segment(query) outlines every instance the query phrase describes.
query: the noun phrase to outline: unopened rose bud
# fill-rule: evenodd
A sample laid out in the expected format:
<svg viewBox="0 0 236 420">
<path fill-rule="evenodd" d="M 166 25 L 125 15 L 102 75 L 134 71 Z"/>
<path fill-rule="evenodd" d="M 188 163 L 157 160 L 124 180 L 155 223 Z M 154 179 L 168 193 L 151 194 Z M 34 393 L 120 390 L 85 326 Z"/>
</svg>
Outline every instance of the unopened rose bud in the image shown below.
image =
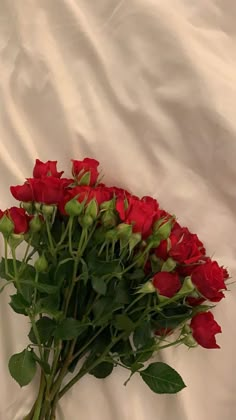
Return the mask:
<svg viewBox="0 0 236 420">
<path fill-rule="evenodd" d="M 42 213 L 46 216 L 51 216 L 54 212 L 55 206 L 53 205 L 45 205 L 45 203 L 42 207 Z"/>
<path fill-rule="evenodd" d="M 118 238 L 117 231 L 114 229 L 110 229 L 112 230 L 108 230 L 105 234 L 105 238 L 109 241 L 116 241 Z"/>
<path fill-rule="evenodd" d="M 98 207 L 97 203 L 95 199 L 94 199 L 90 201 L 86 208 L 85 215 L 90 217 L 94 220 L 95 220 L 98 214 Z"/>
<path fill-rule="evenodd" d="M 24 235 L 22 234 L 14 234 L 14 233 L 10 235 L 8 239 L 8 243 L 11 249 L 14 249 L 22 243 L 24 239 Z"/>
<path fill-rule="evenodd" d="M 34 266 L 36 271 L 40 273 L 40 272 L 44 272 L 46 271 L 48 267 L 48 263 L 44 255 L 41 255 L 35 262 Z"/>
<path fill-rule="evenodd" d="M 191 348 L 192 347 L 196 347 L 198 344 L 194 338 L 193 338 L 192 334 L 187 335 L 184 339 L 183 342 L 183 343 L 187 346 Z"/>
<path fill-rule="evenodd" d="M 182 334 L 186 334 L 186 335 L 190 333 L 191 333 L 192 330 L 191 329 L 189 325 L 187 324 L 185 324 L 182 330 Z"/>
<path fill-rule="evenodd" d="M 30 228 L 30 230 L 31 232 L 36 233 L 40 231 L 42 227 L 42 222 L 39 216 L 37 215 L 32 219 L 31 220 L 29 224 Z"/>
<path fill-rule="evenodd" d="M 5 214 L 1 217 L 0 222 L 0 232 L 2 233 L 4 237 L 8 237 L 14 230 L 14 223 L 8 218 L 6 214 Z"/>
<path fill-rule="evenodd" d="M 114 210 L 115 208 L 115 203 L 113 198 L 112 200 L 111 200 L 101 203 L 100 208 L 102 210 Z"/>
<path fill-rule="evenodd" d="M 73 199 L 67 202 L 65 206 L 65 210 L 68 215 L 74 217 L 74 216 L 78 216 L 82 213 L 84 206 L 82 203 L 78 202 L 78 200 L 73 198 Z"/>
<path fill-rule="evenodd" d="M 37 202 L 34 203 L 34 204 L 36 211 L 40 212 L 41 211 L 41 207 L 42 207 L 41 203 Z"/>
<path fill-rule="evenodd" d="M 117 222 L 117 217 L 113 210 L 109 210 L 105 212 L 104 212 L 101 217 L 101 221 L 103 226 L 108 227 L 112 227 L 116 226 Z"/>
<path fill-rule="evenodd" d="M 93 218 L 92 217 L 88 215 L 85 215 L 79 218 L 79 222 L 82 227 L 87 228 L 91 226 L 94 222 Z"/>
<path fill-rule="evenodd" d="M 135 247 L 142 239 L 142 235 L 139 233 L 133 233 L 129 240 L 129 248 L 131 253 L 132 251 Z"/>
<path fill-rule="evenodd" d="M 33 207 L 32 202 L 22 202 L 21 204 L 22 208 L 24 208 L 28 213 L 32 213 Z"/>
<path fill-rule="evenodd" d="M 157 232 L 156 233 L 159 239 L 161 240 L 165 240 L 169 238 L 172 228 L 172 220 L 165 223 L 159 227 Z"/>
<path fill-rule="evenodd" d="M 118 225 L 116 229 L 117 229 L 118 237 L 122 239 L 126 239 L 128 240 L 132 235 L 132 226 L 124 223 L 122 223 Z"/>
<path fill-rule="evenodd" d="M 149 281 L 145 283 L 138 289 L 139 290 L 135 293 L 140 294 L 147 294 L 156 292 L 156 289 L 151 281 Z"/>
<path fill-rule="evenodd" d="M 85 174 L 79 179 L 78 184 L 82 186 L 86 186 L 90 185 L 90 182 L 91 176 L 90 172 L 85 172 L 87 173 L 83 173 Z"/>
<path fill-rule="evenodd" d="M 183 284 L 181 288 L 178 293 L 178 295 L 187 294 L 185 295 L 191 294 L 192 296 L 192 293 L 195 289 L 195 287 L 191 280 L 191 277 L 186 277 L 184 280 Z"/>
</svg>

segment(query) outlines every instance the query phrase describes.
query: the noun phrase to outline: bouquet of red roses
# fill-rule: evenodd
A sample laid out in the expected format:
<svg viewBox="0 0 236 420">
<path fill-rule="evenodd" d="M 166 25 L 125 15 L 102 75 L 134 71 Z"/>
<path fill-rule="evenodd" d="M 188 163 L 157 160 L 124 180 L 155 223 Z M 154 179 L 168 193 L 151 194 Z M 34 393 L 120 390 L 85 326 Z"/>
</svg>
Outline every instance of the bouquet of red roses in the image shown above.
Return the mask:
<svg viewBox="0 0 236 420">
<path fill-rule="evenodd" d="M 115 366 L 122 366 L 130 372 L 127 382 L 137 372 L 155 393 L 175 393 L 184 388 L 185 384 L 177 372 L 165 363 L 151 361 L 158 351 L 166 347 L 183 344 L 193 348 L 198 344 L 206 348 L 218 348 L 215 337 L 221 330 L 209 309 L 224 297 L 225 283 L 229 276 L 226 269 L 206 256 L 205 248 L 199 238 L 177 222 L 176 217 L 161 209 L 156 199 L 146 196 L 141 199 L 120 188 L 107 186 L 99 182 L 98 164 L 96 160 L 86 158 L 82 161 L 72 160 L 72 178 L 63 178 L 63 172 L 57 172 L 57 162 L 36 160 L 32 178 L 28 178 L 23 185 L 10 187 L 13 197 L 20 201 L 20 205 L 0 212 L 0 230 L 4 239 L 4 255 L 0 264 L 0 276 L 5 282 L 1 289 L 10 284 L 14 286 L 16 292 L 11 295 L 10 306 L 17 313 L 29 318 L 31 325 L 29 333 L 29 345 L 19 353 L 12 356 L 9 362 L 10 373 L 20 386 L 28 385 L 39 368 L 41 372 L 39 391 L 31 412 L 24 418 L 30 420 L 55 419 L 57 402 L 78 380 L 88 373 L 102 379 L 111 374 Z M 72 379 L 67 379 L 67 373 L 73 374 Z"/>
</svg>

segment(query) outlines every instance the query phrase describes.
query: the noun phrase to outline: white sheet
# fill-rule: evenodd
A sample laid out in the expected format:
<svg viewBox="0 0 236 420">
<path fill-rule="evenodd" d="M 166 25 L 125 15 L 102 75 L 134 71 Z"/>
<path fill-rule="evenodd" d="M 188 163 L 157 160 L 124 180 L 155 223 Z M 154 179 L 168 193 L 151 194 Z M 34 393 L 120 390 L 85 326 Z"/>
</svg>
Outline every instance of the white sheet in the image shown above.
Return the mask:
<svg viewBox="0 0 236 420">
<path fill-rule="evenodd" d="M 70 167 L 69 159 L 88 156 L 100 159 L 107 183 L 121 185 L 141 195 L 149 194 L 158 198 L 162 206 L 178 215 L 181 223 L 187 225 L 205 241 L 208 251 L 229 268 L 233 278 L 236 274 L 236 218 L 235 214 L 236 154 L 236 33 L 235 29 L 236 5 L 235 0 L 120 0 L 0 0 L 0 171 L 1 209 L 14 203 L 8 192 L 9 186 L 22 182 L 31 172 L 34 159 L 38 156 L 41 160 L 58 159 L 62 166 Z M 236 417 L 236 359 L 234 354 L 235 336 L 235 305 L 236 287 L 232 284 L 232 290 L 214 311 L 217 321 L 222 325 L 223 333 L 219 338 L 221 350 L 213 350 L 178 348 L 167 351 L 160 356 L 181 373 L 188 387 L 176 396 L 156 396 L 135 376 L 127 387 L 122 386 L 127 372 L 117 369 L 115 374 L 102 382 L 87 376 L 61 402 L 58 420 L 218 420 L 231 420 Z M 9 290 L 0 299 L 0 420 L 21 420 L 30 407 L 36 391 L 36 383 L 21 390 L 8 373 L 7 362 L 11 354 L 22 350 L 27 341 L 28 324 L 7 306 Z"/>
</svg>

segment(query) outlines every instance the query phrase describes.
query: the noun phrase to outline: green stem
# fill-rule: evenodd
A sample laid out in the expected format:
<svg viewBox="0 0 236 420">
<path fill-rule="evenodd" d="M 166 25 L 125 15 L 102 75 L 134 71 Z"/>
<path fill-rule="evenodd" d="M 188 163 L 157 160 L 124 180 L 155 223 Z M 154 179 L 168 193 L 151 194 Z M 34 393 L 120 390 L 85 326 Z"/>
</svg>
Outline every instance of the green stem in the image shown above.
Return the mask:
<svg viewBox="0 0 236 420">
<path fill-rule="evenodd" d="M 42 407 L 43 399 L 45 388 L 45 381 L 44 377 L 43 372 L 41 372 L 41 376 L 39 392 L 37 400 L 35 406 L 34 413 L 32 419 L 33 420 L 40 420 L 40 415 Z"/>
<path fill-rule="evenodd" d="M 55 256 L 55 248 L 53 243 L 53 239 L 51 233 L 49 221 L 47 216 L 45 219 L 46 221 L 46 227 L 47 233 L 50 249 L 50 251 L 53 257 Z"/>
<path fill-rule="evenodd" d="M 29 240 L 29 241 L 26 248 L 24 256 L 22 260 L 21 266 L 19 271 L 21 272 L 22 269 L 24 264 L 26 261 L 28 254 L 31 244 L 31 240 Z"/>
<path fill-rule="evenodd" d="M 37 286 L 36 288 L 38 281 L 39 277 L 39 273 L 40 272 L 36 271 L 35 280 L 34 294 L 33 299 L 33 307 L 35 306 L 37 297 Z"/>
<path fill-rule="evenodd" d="M 11 250 L 12 250 L 13 264 L 14 271 L 16 286 L 17 286 L 17 290 L 21 293 L 22 293 L 22 291 L 18 276 L 18 271 L 16 261 L 16 256 L 15 249 L 13 246 Z"/>
<path fill-rule="evenodd" d="M 58 250 L 64 241 L 69 231 L 70 225 L 71 221 L 70 223 L 71 218 L 72 217 L 70 217 L 66 226 L 65 230 L 62 234 L 59 242 L 57 245 L 56 250 Z"/>
<path fill-rule="evenodd" d="M 80 350 L 76 353 L 75 353 L 71 359 L 71 362 L 75 359 L 82 354 L 83 354 L 87 347 L 89 347 L 89 346 L 97 337 L 106 327 L 105 325 L 105 327 L 101 327 L 97 333 L 93 335 L 93 336 Z"/>
<path fill-rule="evenodd" d="M 137 298 L 133 300 L 130 304 L 125 310 L 124 312 L 126 313 L 140 300 L 146 295 L 144 294 L 140 294 Z"/>
<path fill-rule="evenodd" d="M 127 332 L 123 332 L 115 339 L 112 342 L 104 351 L 98 359 L 91 364 L 88 368 L 84 369 L 82 368 L 76 376 L 70 381 L 65 386 L 60 392 L 59 394 L 59 398 L 61 398 L 74 384 L 86 374 L 93 369 L 103 361 L 105 355 L 106 356 L 107 355 L 113 346 L 125 336 L 126 336 Z"/>
<path fill-rule="evenodd" d="M 34 318 L 35 317 L 30 314 L 29 315 L 32 326 L 35 337 L 37 341 L 38 346 L 40 355 L 42 361 L 44 360 L 44 356 L 43 354 L 42 347 L 39 334 L 36 323 Z"/>
<path fill-rule="evenodd" d="M 73 251 L 72 240 L 72 236 L 73 222 L 74 218 L 72 217 L 70 217 L 68 222 L 69 240 L 69 251 L 72 257 L 74 257 Z"/>
<path fill-rule="evenodd" d="M 6 275 L 13 279 L 14 277 L 9 273 L 8 266 L 8 245 L 6 237 L 4 237 L 4 259 L 5 269 Z"/>
</svg>

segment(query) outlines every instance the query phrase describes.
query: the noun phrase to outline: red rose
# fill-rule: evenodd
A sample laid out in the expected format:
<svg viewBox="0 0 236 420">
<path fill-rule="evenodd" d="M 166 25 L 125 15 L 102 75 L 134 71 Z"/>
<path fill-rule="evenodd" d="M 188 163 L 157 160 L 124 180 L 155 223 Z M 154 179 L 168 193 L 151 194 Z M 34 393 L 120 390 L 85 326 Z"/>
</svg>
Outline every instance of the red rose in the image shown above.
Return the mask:
<svg viewBox="0 0 236 420">
<path fill-rule="evenodd" d="M 173 259 L 181 264 L 191 264 L 195 263 L 200 260 L 201 256 L 205 255 L 205 250 L 202 243 L 199 239 L 197 235 L 189 232 L 188 228 L 180 228 L 175 230 L 174 234 L 177 240 L 172 246 L 170 250 L 169 254 Z"/>
<path fill-rule="evenodd" d="M 186 299 L 187 303 L 191 306 L 193 307 L 201 305 L 205 300 L 204 298 L 197 298 L 189 296 Z"/>
<path fill-rule="evenodd" d="M 118 198 L 120 198 L 124 199 L 132 196 L 131 195 L 127 190 L 121 188 L 115 187 L 108 187 L 109 189 L 113 194 L 114 195 Z"/>
<path fill-rule="evenodd" d="M 199 239 L 197 235 L 189 232 L 188 228 L 184 227 L 183 229 L 176 221 L 168 241 L 162 241 L 159 247 L 155 251 L 156 255 L 165 260 L 170 256 L 171 257 L 180 264 L 184 264 L 189 265 L 195 263 L 201 259 L 204 254 L 205 256 L 205 250 L 202 243 Z"/>
<path fill-rule="evenodd" d="M 34 200 L 32 187 L 31 186 L 29 182 L 28 181 L 23 184 L 24 185 L 12 186 L 11 185 L 10 190 L 14 198 L 20 201 L 25 202 L 30 202 Z"/>
<path fill-rule="evenodd" d="M 226 268 L 222 267 L 224 279 L 226 280 L 229 279 L 229 274 Z"/>
<path fill-rule="evenodd" d="M 18 234 L 23 233 L 21 234 L 26 233 L 29 229 L 29 223 L 30 217 L 28 216 L 23 208 L 11 207 L 12 208 L 8 209 L 4 212 L 1 211 L 0 215 L 0 219 L 5 213 L 9 219 L 11 219 L 14 224 L 14 233 Z"/>
<path fill-rule="evenodd" d="M 155 275 L 153 279 L 153 284 L 154 286 L 157 290 L 160 295 L 165 296 L 170 298 L 174 296 L 180 289 L 181 287 L 181 283 L 179 277 L 177 273 L 161 272 L 160 272 L 156 274 Z"/>
<path fill-rule="evenodd" d="M 200 293 L 207 299 L 213 302 L 217 302 L 221 300 L 224 296 L 222 290 L 225 290 L 226 288 L 224 276 L 224 269 L 218 265 L 216 261 L 207 260 L 207 262 L 196 267 L 193 271 L 191 277 L 193 283 L 197 288 Z"/>
<path fill-rule="evenodd" d="M 153 208 L 153 206 L 135 197 L 131 197 L 127 198 L 128 203 L 128 207 L 126 209 L 126 204 L 124 200 L 120 198 L 117 199 L 116 205 L 116 209 L 118 212 L 121 220 L 125 223 L 133 225 L 133 232 L 138 232 L 142 234 L 144 238 L 145 238 L 151 234 L 151 228 L 153 224 L 155 217 L 156 213 Z"/>
<path fill-rule="evenodd" d="M 78 182 L 82 178 L 85 173 L 89 172 L 90 174 L 90 180 L 89 185 L 94 185 L 96 182 L 99 174 L 98 171 L 99 162 L 94 159 L 86 158 L 82 161 L 76 160 L 72 160 L 73 163 L 72 170 L 73 175 L 77 178 Z"/>
<path fill-rule="evenodd" d="M 57 204 L 63 199 L 64 193 L 64 185 L 63 180 L 53 177 L 49 176 L 44 178 L 38 179 L 37 178 L 28 180 L 32 189 L 34 201 L 41 203 L 48 204 Z"/>
<path fill-rule="evenodd" d="M 33 171 L 33 177 L 36 178 L 42 178 L 48 176 L 52 176 L 58 178 L 62 177 L 63 171 L 58 173 L 57 168 L 57 161 L 52 161 L 42 162 L 38 159 L 36 159 L 36 162 Z"/>
<path fill-rule="evenodd" d="M 203 312 L 195 315 L 192 319 L 190 325 L 192 332 L 193 337 L 197 342 L 199 344 L 203 347 L 209 349 L 220 348 L 216 342 L 215 335 L 222 332 L 221 328 L 215 320 L 211 312 Z"/>
</svg>

